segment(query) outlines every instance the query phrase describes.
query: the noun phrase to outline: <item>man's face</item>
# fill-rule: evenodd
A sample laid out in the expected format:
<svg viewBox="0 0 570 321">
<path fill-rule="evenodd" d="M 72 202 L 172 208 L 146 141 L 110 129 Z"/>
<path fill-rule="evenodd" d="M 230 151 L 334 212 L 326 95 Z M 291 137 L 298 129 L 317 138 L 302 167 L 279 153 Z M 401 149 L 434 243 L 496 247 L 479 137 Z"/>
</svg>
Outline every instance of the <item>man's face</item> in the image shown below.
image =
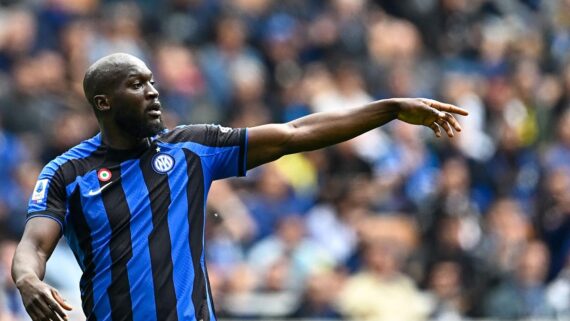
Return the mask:
<svg viewBox="0 0 570 321">
<path fill-rule="evenodd" d="M 134 59 L 125 65 L 121 79 L 109 98 L 112 112 L 117 125 L 131 135 L 138 138 L 150 137 L 155 135 L 165 128 L 161 118 L 162 110 L 160 103 L 158 99 L 159 93 L 154 87 L 153 75 L 143 62 Z"/>
</svg>

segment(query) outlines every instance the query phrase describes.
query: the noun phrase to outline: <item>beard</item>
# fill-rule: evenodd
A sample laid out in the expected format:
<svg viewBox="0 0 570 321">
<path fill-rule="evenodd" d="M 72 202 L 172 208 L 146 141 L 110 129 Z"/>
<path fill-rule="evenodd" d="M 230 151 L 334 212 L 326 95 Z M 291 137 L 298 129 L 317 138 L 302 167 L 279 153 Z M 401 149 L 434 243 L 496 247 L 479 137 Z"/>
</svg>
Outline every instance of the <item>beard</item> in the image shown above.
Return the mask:
<svg viewBox="0 0 570 321">
<path fill-rule="evenodd" d="M 130 135 L 136 138 L 140 139 L 155 136 L 166 128 L 162 120 L 162 118 L 158 118 L 158 120 L 150 120 L 146 118 L 144 114 L 133 118 L 133 115 L 128 114 L 119 112 L 116 116 L 116 121 L 119 126 Z"/>
</svg>

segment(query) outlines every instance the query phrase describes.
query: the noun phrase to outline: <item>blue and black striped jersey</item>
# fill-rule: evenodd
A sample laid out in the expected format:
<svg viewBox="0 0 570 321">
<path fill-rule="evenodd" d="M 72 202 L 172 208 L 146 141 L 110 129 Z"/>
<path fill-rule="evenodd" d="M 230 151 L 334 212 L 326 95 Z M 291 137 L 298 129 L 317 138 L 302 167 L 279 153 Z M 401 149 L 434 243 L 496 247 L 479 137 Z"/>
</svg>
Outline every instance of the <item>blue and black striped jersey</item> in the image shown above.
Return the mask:
<svg viewBox="0 0 570 321">
<path fill-rule="evenodd" d="M 88 320 L 215 320 L 204 257 L 204 238 L 205 208 L 207 193 L 213 180 L 246 174 L 247 130 L 226 128 L 214 125 L 188 125 L 166 131 L 148 140 L 146 144 L 131 150 L 115 150 L 102 143 L 100 134 L 83 142 L 47 164 L 41 173 L 29 203 L 28 218 L 49 217 L 58 222 L 83 272 L 80 284 L 83 308 Z"/>
</svg>

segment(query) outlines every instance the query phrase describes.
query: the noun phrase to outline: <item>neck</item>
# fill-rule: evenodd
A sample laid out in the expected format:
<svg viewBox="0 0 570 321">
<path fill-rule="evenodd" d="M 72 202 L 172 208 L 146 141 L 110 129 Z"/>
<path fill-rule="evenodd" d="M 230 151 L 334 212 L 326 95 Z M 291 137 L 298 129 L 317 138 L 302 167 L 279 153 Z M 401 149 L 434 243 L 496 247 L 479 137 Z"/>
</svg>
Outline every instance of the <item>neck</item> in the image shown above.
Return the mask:
<svg viewBox="0 0 570 321">
<path fill-rule="evenodd" d="M 104 144 L 114 149 L 122 149 L 120 150 L 132 149 L 140 145 L 145 142 L 146 138 L 139 138 L 131 135 L 125 132 L 117 127 L 108 127 L 100 125 L 101 137 Z"/>
</svg>

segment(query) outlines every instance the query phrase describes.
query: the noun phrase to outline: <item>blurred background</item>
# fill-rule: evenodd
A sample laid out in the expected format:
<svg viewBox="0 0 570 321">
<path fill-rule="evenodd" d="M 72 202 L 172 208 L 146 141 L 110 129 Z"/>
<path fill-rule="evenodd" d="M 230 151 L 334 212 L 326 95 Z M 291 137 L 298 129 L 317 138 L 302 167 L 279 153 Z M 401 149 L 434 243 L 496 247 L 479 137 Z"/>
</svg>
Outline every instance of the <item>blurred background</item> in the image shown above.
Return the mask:
<svg viewBox="0 0 570 321">
<path fill-rule="evenodd" d="M 84 0 L 0 0 L 0 289 L 0 321 L 28 320 L 9 273 L 11 258 L 23 230 L 28 200 L 43 164 L 97 132 L 97 124 L 83 95 L 81 84 L 85 69 L 99 57 L 115 52 L 127 52 L 142 58 L 154 72 L 169 127 L 184 123 L 215 123 L 237 127 L 288 121 L 313 112 L 355 107 L 375 99 L 394 97 L 424 97 L 444 100 L 469 110 L 470 117 L 459 119 L 465 131 L 452 139 L 435 139 L 430 130 L 395 122 L 346 143 L 320 151 L 289 156 L 249 172 L 246 178 L 218 182 L 211 191 L 207 232 L 208 269 L 218 317 L 229 319 L 343 319 L 389 321 L 540 318 L 558 320 L 570 318 L 570 0 L 144 0 L 132 1 Z M 78 283 L 80 271 L 63 239 L 50 260 L 46 280 L 74 304 L 73 320 L 81 320 Z"/>
</svg>

